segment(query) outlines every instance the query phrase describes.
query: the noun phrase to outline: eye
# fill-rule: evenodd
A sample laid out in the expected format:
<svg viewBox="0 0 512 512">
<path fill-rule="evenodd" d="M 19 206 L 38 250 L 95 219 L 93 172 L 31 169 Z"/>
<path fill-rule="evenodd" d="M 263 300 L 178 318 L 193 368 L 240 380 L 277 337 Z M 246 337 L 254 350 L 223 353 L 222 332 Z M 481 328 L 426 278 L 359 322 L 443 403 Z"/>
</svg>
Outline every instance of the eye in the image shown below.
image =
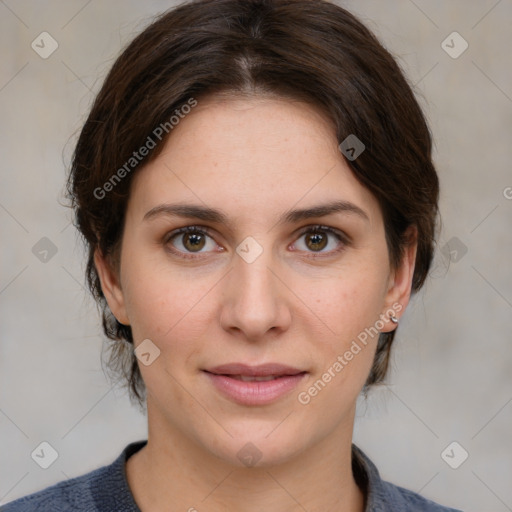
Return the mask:
<svg viewBox="0 0 512 512">
<path fill-rule="evenodd" d="M 196 226 L 187 226 L 171 232 L 165 236 L 163 242 L 167 250 L 172 253 L 181 257 L 190 259 L 199 258 L 201 254 L 217 250 L 219 252 L 225 250 L 216 244 L 207 228 Z M 299 243 L 295 242 L 294 249 L 311 253 L 314 258 L 324 254 L 328 255 L 342 251 L 349 243 L 349 239 L 342 232 L 326 226 L 318 225 L 313 226 L 309 226 L 301 232 L 298 239 Z M 325 248 L 331 246 L 331 250 L 324 250 Z M 300 241 L 304 236 L 304 242 Z"/>
<path fill-rule="evenodd" d="M 208 249 L 213 250 L 218 247 L 206 228 L 201 228 L 197 226 L 186 226 L 188 227 L 181 228 L 170 233 L 164 238 L 164 244 L 170 252 L 186 258 L 195 258 L 194 253 L 200 253 L 209 252 Z M 208 250 L 203 251 L 204 247 Z"/>
<path fill-rule="evenodd" d="M 342 251 L 348 243 L 347 237 L 340 232 L 326 226 L 316 225 L 318 226 L 309 226 L 299 234 L 299 242 L 304 236 L 304 241 L 300 243 L 296 243 L 298 250 L 303 250 L 307 252 L 318 253 L 336 253 Z M 324 251 L 325 248 L 331 246 L 331 250 Z"/>
</svg>

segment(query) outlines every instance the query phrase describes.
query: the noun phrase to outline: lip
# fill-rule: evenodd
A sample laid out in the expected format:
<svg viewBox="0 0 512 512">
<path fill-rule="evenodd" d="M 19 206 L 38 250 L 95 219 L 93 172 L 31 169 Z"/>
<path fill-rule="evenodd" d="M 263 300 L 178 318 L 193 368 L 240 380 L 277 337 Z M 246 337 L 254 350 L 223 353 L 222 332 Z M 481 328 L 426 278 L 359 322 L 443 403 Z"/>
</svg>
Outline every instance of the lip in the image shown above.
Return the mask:
<svg viewBox="0 0 512 512">
<path fill-rule="evenodd" d="M 242 363 L 231 363 L 227 364 L 221 365 L 205 370 L 211 373 L 221 375 L 239 375 L 259 377 L 258 376 L 263 377 L 271 375 L 295 375 L 303 372 L 303 370 L 289 366 L 276 363 L 270 363 L 252 366 Z"/>
<path fill-rule="evenodd" d="M 231 363 L 211 368 L 203 371 L 218 391 L 231 400 L 242 405 L 266 405 L 276 401 L 294 389 L 308 372 L 290 366 L 274 363 L 252 366 L 241 363 Z M 263 377 L 276 376 L 274 380 L 262 381 L 247 381 L 239 380 L 238 376 L 253 377 Z"/>
</svg>

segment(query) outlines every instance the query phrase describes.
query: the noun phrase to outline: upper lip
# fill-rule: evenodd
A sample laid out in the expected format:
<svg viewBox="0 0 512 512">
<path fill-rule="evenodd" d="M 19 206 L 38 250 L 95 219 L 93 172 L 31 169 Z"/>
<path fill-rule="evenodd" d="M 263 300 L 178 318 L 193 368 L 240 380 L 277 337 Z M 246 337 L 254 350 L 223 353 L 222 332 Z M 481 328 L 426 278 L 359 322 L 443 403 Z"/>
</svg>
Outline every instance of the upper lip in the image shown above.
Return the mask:
<svg viewBox="0 0 512 512">
<path fill-rule="evenodd" d="M 280 376 L 287 375 L 296 375 L 301 373 L 305 373 L 305 371 L 290 366 L 277 363 L 270 363 L 253 366 L 241 363 L 229 363 L 207 369 L 206 372 L 222 375 L 238 375 L 260 377 L 272 375 Z"/>
</svg>

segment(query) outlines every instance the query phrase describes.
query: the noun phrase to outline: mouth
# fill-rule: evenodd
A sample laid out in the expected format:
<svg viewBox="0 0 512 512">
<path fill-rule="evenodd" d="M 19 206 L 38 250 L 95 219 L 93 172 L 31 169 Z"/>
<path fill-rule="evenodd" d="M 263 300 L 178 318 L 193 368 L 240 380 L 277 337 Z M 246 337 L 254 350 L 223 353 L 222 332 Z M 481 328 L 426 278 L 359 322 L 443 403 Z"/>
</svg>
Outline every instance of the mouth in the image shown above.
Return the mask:
<svg viewBox="0 0 512 512">
<path fill-rule="evenodd" d="M 270 363 L 256 366 L 252 366 L 240 363 L 232 363 L 218 366 L 203 371 L 207 376 L 217 391 L 230 400 L 242 405 L 266 405 L 274 402 L 286 395 L 300 383 L 308 372 L 300 369 L 276 363 Z"/>
<path fill-rule="evenodd" d="M 237 375 L 235 375 L 223 374 L 226 376 L 234 379 L 239 380 L 246 382 L 262 382 L 274 380 L 280 378 L 281 378 L 285 375 L 281 375 L 259 376 Z"/>
</svg>

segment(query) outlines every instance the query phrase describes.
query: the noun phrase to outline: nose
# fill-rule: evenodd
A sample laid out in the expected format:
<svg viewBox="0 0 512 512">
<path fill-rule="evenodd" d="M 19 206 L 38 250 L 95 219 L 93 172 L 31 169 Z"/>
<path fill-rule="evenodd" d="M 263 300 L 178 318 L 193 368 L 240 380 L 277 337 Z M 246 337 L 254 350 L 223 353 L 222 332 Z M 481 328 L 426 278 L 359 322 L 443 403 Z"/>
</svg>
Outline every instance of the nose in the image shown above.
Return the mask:
<svg viewBox="0 0 512 512">
<path fill-rule="evenodd" d="M 242 252 L 235 254 L 232 269 L 225 278 L 220 322 L 225 330 L 251 341 L 260 341 L 270 335 L 274 336 L 288 329 L 291 321 L 290 300 L 291 293 L 284 283 L 285 280 L 278 262 L 274 261 L 271 250 L 264 249 L 255 259 L 245 257 Z"/>
</svg>

